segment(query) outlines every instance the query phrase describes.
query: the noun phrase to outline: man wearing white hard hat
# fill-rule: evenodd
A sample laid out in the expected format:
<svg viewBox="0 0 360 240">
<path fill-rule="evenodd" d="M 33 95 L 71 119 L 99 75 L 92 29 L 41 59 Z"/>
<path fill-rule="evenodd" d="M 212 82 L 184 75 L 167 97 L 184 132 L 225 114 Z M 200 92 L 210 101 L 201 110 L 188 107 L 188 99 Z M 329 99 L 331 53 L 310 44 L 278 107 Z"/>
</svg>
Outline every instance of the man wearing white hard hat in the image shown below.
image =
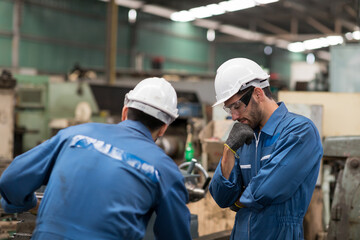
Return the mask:
<svg viewBox="0 0 360 240">
<path fill-rule="evenodd" d="M 302 116 L 289 112 L 283 102 L 277 103 L 272 98 L 268 80 L 269 76 L 257 63 L 249 59 L 241 58 L 235 58 L 225 62 L 218 68 L 215 80 L 215 88 L 217 101 L 214 105 L 222 104 L 225 111 L 231 115 L 235 122 L 224 145 L 223 155 L 216 170 L 209 188 L 211 194 L 219 206 L 223 208 L 229 208 L 237 212 L 233 229 L 230 239 L 277 240 L 303 239 L 303 228 L 302 223 L 313 193 L 319 172 L 320 162 L 323 152 L 321 141 L 318 131 L 312 121 Z"/>
<path fill-rule="evenodd" d="M 173 87 L 163 78 L 149 78 L 142 81 L 126 95 L 122 115 L 122 122 L 118 124 L 89 123 L 66 128 L 47 141 L 14 159 L 10 166 L 5 170 L 0 180 L 1 205 L 6 212 L 12 213 L 30 210 L 38 204 L 34 191 L 43 185 L 47 185 L 43 198 L 39 206 L 36 228 L 32 236 L 32 240 L 71 240 L 87 240 L 91 239 L 112 240 L 142 240 L 149 220 L 154 212 L 156 216 L 153 232 L 156 239 L 190 240 L 190 214 L 186 204 L 188 200 L 188 193 L 184 185 L 184 179 L 177 166 L 155 143 L 156 139 L 163 135 L 169 125 L 178 117 L 177 96 Z"/>
</svg>

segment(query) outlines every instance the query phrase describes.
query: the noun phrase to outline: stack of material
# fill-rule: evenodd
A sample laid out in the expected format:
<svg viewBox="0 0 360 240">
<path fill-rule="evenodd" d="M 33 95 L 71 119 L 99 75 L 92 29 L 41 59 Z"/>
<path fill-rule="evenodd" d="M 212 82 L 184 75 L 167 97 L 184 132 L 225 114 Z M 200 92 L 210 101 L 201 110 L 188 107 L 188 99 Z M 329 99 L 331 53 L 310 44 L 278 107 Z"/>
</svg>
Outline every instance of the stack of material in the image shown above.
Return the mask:
<svg viewBox="0 0 360 240">
<path fill-rule="evenodd" d="M 16 231 L 16 226 L 18 221 L 0 221 L 0 239 L 9 239 L 11 237 L 12 233 Z"/>
<path fill-rule="evenodd" d="M 12 214 L 6 214 L 0 207 L 0 239 L 9 239 L 14 232 L 16 231 L 18 221 L 16 219 L 16 215 Z"/>
</svg>

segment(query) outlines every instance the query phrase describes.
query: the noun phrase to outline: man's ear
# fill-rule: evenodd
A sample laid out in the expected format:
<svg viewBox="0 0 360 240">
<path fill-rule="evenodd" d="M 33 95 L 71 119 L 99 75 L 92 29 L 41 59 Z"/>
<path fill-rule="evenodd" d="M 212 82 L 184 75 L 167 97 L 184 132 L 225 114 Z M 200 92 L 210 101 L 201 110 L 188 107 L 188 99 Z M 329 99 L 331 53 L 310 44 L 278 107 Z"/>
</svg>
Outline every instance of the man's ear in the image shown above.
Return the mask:
<svg viewBox="0 0 360 240">
<path fill-rule="evenodd" d="M 257 101 L 258 102 L 264 101 L 263 100 L 265 96 L 265 93 L 264 92 L 261 88 L 257 87 L 254 89 L 254 93 L 253 93 L 255 98 Z"/>
<path fill-rule="evenodd" d="M 159 130 L 158 136 L 160 137 L 163 136 L 167 129 L 169 125 L 166 124 L 162 126 Z"/>
<path fill-rule="evenodd" d="M 128 107 L 126 106 L 124 106 L 122 110 L 122 119 L 121 120 L 123 121 L 127 119 Z"/>
</svg>

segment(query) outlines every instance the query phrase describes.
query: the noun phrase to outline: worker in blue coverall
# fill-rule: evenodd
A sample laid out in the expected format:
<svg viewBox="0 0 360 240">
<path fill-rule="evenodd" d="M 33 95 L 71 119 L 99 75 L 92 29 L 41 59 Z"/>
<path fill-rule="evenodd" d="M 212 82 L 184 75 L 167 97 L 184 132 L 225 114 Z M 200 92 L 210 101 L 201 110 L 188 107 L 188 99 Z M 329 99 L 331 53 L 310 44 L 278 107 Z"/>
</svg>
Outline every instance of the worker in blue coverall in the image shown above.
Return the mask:
<svg viewBox="0 0 360 240">
<path fill-rule="evenodd" d="M 30 210 L 37 205 L 37 199 L 34 193 L 40 186 L 47 185 L 38 211 L 36 228 L 31 239 L 39 240 L 87 240 L 91 239 L 108 240 L 138 240 L 144 237 L 148 221 L 155 211 L 156 217 L 153 230 L 156 239 L 174 239 L 183 240 L 190 239 L 190 214 L 186 204 L 188 200 L 188 193 L 185 187 L 183 177 L 174 161 L 166 155 L 164 151 L 155 144 L 155 140 L 163 135 L 170 123 L 178 117 L 177 98 L 175 90 L 164 78 L 149 78 L 140 82 L 126 95 L 124 107 L 122 111 L 122 122 L 118 124 L 88 123 L 66 128 L 50 139 L 29 151 L 17 157 L 4 172 L 0 180 L 1 204 L 6 213 L 14 213 Z"/>
<path fill-rule="evenodd" d="M 227 61 L 218 68 L 215 80 L 215 87 L 217 102 L 213 105 L 224 104 L 224 110 L 230 114 L 235 122 L 225 143 L 223 155 L 215 172 L 209 190 L 214 199 L 221 208 L 228 208 L 237 211 L 231 239 L 274 240 L 282 240 L 303 239 L 303 219 L 309 205 L 318 176 L 321 158 L 323 153 L 321 141 L 318 131 L 312 121 L 303 116 L 297 115 L 288 111 L 284 103 L 277 103 L 273 100 L 269 87 L 268 74 L 257 64 L 251 60 L 243 58 L 235 58 Z"/>
</svg>

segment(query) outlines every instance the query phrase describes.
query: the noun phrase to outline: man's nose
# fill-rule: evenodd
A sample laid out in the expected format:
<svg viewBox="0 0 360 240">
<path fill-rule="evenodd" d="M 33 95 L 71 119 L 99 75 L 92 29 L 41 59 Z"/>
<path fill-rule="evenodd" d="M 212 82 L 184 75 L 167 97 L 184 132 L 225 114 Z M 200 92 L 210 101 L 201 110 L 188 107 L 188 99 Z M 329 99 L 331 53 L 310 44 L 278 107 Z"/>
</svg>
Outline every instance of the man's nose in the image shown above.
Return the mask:
<svg viewBox="0 0 360 240">
<path fill-rule="evenodd" d="M 234 120 L 234 121 L 239 119 L 241 114 L 237 111 L 235 110 L 231 112 L 232 120 Z"/>
</svg>

